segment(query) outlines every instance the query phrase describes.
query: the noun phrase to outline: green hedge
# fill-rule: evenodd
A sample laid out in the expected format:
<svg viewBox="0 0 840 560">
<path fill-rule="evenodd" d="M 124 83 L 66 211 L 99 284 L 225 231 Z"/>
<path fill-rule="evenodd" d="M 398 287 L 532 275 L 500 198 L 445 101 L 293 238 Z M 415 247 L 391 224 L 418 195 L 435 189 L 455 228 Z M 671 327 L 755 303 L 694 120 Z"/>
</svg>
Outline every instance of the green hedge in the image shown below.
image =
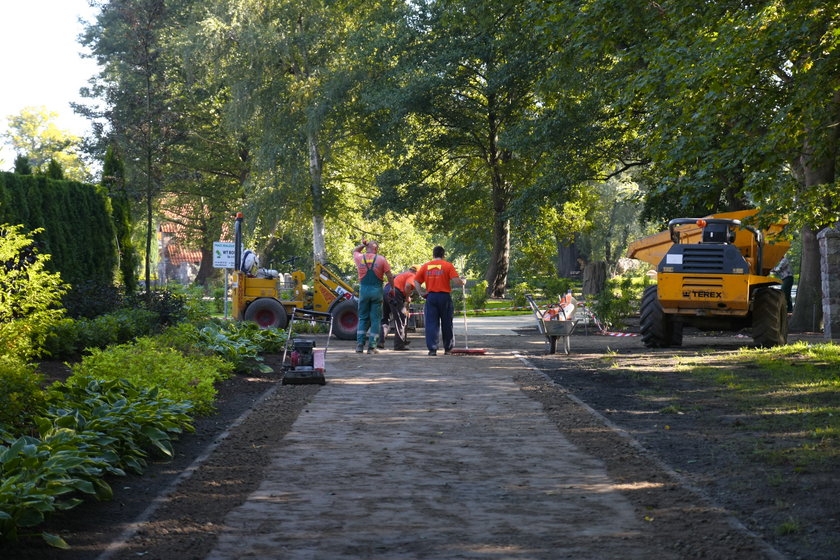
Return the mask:
<svg viewBox="0 0 840 560">
<path fill-rule="evenodd" d="M 3 172 L 0 176 L 0 223 L 22 224 L 27 232 L 43 227 L 43 232 L 35 236 L 39 253 L 52 255 L 47 267 L 52 271 L 59 272 L 63 281 L 73 286 L 93 282 L 108 285 L 112 284 L 117 260 L 109 198 L 100 187 L 67 180 L 53 180 L 42 176 L 20 175 Z"/>
</svg>

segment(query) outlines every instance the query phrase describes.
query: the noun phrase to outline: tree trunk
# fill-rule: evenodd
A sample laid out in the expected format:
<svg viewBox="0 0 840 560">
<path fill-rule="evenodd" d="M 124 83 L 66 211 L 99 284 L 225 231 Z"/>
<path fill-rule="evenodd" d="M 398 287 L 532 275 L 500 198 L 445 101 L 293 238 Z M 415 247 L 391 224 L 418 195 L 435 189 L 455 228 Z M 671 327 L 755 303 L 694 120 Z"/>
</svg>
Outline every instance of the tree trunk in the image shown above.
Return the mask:
<svg viewBox="0 0 840 560">
<path fill-rule="evenodd" d="M 151 277 L 150 268 L 153 233 L 153 193 L 151 171 L 151 155 L 148 156 L 147 172 L 146 199 L 146 223 L 147 221 L 146 242 L 145 269 L 145 283 L 147 292 L 151 291 Z"/>
<path fill-rule="evenodd" d="M 579 256 L 576 235 L 575 240 L 569 243 L 564 239 L 556 242 L 557 251 L 556 272 L 558 277 L 565 278 L 572 278 L 578 270 L 578 264 L 577 260 Z"/>
<path fill-rule="evenodd" d="M 501 212 L 496 212 L 494 218 L 493 248 L 491 253 L 489 265 L 485 279 L 488 284 L 487 293 L 492 297 L 504 297 L 507 281 L 509 269 L 510 243 L 510 224 L 509 220 L 502 218 Z"/>
<path fill-rule="evenodd" d="M 212 265 L 213 257 L 212 246 L 212 242 L 210 242 L 210 248 L 203 246 L 200 248 L 201 252 L 201 261 L 199 269 L 194 280 L 194 284 L 197 285 L 206 286 L 207 282 L 213 275 L 215 271 Z"/>
<path fill-rule="evenodd" d="M 831 224 L 811 224 L 803 227 L 801 231 L 802 253 L 800 276 L 794 310 L 789 325 L 789 330 L 795 332 L 814 332 L 819 330 L 822 320 L 822 304 L 820 252 L 816 235 L 821 228 Z M 835 164 L 840 142 L 840 133 L 836 126 L 828 137 L 822 137 L 812 134 L 813 139 L 806 140 L 799 161 L 799 169 L 804 191 L 815 188 L 821 185 L 833 183 L 835 178 Z M 840 106 L 840 93 L 834 96 L 834 110 L 831 114 L 837 114 Z"/>
<path fill-rule="evenodd" d="M 802 247 L 800 277 L 797 289 L 794 310 L 790 320 L 789 330 L 793 332 L 815 332 L 819 330 L 822 317 L 822 306 L 820 260 L 819 246 L 816 237 L 816 232 L 808 226 L 804 226 L 800 231 Z"/>
<path fill-rule="evenodd" d="M 488 130 L 487 161 L 491 182 L 491 197 L 493 208 L 493 245 L 487 272 L 485 278 L 488 284 L 487 293 L 490 297 L 504 297 L 509 273 L 510 247 L 510 220 L 505 217 L 510 201 L 510 196 L 502 171 L 503 164 L 510 160 L 511 155 L 508 151 L 498 149 L 498 131 L 499 125 L 495 111 L 495 95 L 491 94 L 487 96 L 488 109 Z"/>
<path fill-rule="evenodd" d="M 308 133 L 309 165 L 311 185 L 312 207 L 313 254 L 314 263 L 326 263 L 324 208 L 323 199 L 322 168 L 323 164 L 314 133 Z"/>
</svg>

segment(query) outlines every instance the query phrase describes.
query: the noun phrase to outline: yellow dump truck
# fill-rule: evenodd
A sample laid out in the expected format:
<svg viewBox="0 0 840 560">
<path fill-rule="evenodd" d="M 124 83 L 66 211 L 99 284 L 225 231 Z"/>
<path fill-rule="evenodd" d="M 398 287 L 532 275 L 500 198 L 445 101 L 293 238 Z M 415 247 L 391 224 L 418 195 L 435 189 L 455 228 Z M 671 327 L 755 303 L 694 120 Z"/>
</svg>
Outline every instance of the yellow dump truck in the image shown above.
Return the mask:
<svg viewBox="0 0 840 560">
<path fill-rule="evenodd" d="M 656 267 L 657 285 L 648 287 L 643 294 L 640 310 L 640 324 L 641 338 L 647 347 L 681 346 L 683 325 L 709 330 L 735 331 L 750 327 L 754 342 L 760 346 L 784 345 L 787 340 L 787 314 L 784 296 L 779 287 L 781 282 L 768 274 L 789 249 L 789 243 L 777 237 L 784 224 L 775 224 L 763 232 L 741 222 L 756 213 L 755 209 L 706 216 L 702 218 L 679 218 L 670 221 L 668 230 L 634 242 L 628 249 L 628 257 L 645 261 Z"/>
</svg>

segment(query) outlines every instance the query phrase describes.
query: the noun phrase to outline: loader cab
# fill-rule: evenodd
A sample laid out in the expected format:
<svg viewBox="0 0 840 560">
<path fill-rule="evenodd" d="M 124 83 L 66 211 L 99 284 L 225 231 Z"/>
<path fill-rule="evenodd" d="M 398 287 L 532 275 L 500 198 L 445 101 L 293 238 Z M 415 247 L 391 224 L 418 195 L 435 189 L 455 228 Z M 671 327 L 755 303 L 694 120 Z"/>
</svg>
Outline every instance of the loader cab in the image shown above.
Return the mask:
<svg viewBox="0 0 840 560">
<path fill-rule="evenodd" d="M 730 244 L 734 243 L 736 236 L 736 232 L 728 224 L 722 223 L 707 223 L 702 231 L 701 243 L 708 244 Z"/>
</svg>

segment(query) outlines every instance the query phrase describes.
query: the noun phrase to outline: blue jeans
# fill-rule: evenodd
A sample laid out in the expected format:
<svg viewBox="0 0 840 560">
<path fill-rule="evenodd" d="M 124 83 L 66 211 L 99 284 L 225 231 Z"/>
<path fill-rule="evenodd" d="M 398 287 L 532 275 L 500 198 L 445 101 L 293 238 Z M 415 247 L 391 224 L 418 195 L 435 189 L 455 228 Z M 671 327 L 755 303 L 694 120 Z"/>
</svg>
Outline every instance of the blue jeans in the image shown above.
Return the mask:
<svg viewBox="0 0 840 560">
<path fill-rule="evenodd" d="M 454 306 L 449 292 L 429 292 L 426 301 L 424 308 L 425 330 L 425 335 L 426 345 L 429 350 L 438 350 L 438 334 L 441 333 L 444 350 L 450 350 L 454 347 L 453 326 Z"/>
</svg>

